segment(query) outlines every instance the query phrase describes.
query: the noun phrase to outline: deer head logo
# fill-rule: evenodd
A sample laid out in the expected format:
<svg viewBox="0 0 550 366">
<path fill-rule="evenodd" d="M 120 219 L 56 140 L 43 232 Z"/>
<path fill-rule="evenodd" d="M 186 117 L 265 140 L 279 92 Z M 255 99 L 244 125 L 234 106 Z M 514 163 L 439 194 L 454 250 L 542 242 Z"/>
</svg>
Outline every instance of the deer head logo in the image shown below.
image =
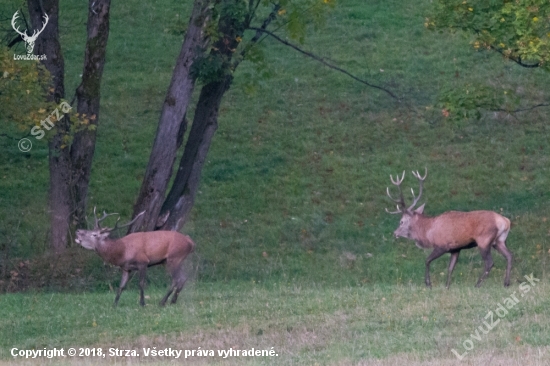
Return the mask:
<svg viewBox="0 0 550 366">
<path fill-rule="evenodd" d="M 17 10 L 12 19 L 11 24 L 13 28 L 22 38 L 26 45 L 27 54 L 32 54 L 34 48 L 35 42 L 39 34 L 43 31 L 47 24 L 49 19 L 48 15 L 44 13 L 44 21 L 42 29 L 33 31 L 32 37 L 27 35 L 26 30 L 23 32 L 19 31 L 19 30 L 15 23 L 18 16 L 18 12 Z"/>
</svg>

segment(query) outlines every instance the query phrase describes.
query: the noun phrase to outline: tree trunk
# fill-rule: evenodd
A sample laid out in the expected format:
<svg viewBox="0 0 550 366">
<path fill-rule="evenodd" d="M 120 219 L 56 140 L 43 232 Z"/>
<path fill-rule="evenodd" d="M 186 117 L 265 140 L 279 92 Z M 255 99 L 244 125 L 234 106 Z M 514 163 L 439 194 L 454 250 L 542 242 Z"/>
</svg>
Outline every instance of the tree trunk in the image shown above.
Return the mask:
<svg viewBox="0 0 550 366">
<path fill-rule="evenodd" d="M 69 180 L 70 164 L 69 149 L 64 146 L 63 138 L 69 131 L 69 122 L 67 117 L 55 122 L 55 134 L 49 143 L 49 158 L 50 180 L 49 194 L 50 236 L 50 249 L 57 253 L 62 252 L 66 247 L 70 213 Z M 37 55 L 46 55 L 46 59 L 41 61 L 51 74 L 53 91 L 50 95 L 50 99 L 58 103 L 64 96 L 64 61 L 59 42 L 58 22 L 59 8 L 58 0 L 28 0 L 28 8 L 33 29 L 41 29 L 44 20 L 43 15 L 47 14 L 49 18 L 48 24 L 36 40 L 34 51 Z"/>
<path fill-rule="evenodd" d="M 218 126 L 218 113 L 223 96 L 230 86 L 233 79 L 232 75 L 244 56 L 244 52 L 234 60 L 235 52 L 244 33 L 255 13 L 254 2 L 250 1 L 249 14 L 242 20 L 231 11 L 238 8 L 227 7 L 227 13 L 222 13 L 218 22 L 218 33 L 220 37 L 213 46 L 209 56 L 221 62 L 219 73 L 220 77 L 216 80 L 210 81 L 202 87 L 196 109 L 192 127 L 172 187 L 160 209 L 160 201 L 163 197 L 170 175 L 166 176 L 161 189 L 156 190 L 150 189 L 151 194 L 149 207 L 142 205 L 134 211 L 134 216 L 142 210 L 149 209 L 147 221 L 142 227 L 147 231 L 154 230 L 180 230 L 186 221 L 193 206 L 200 179 L 201 172 L 213 137 Z M 264 21 L 260 30 L 264 30 L 276 17 L 280 5 L 275 5 L 272 11 Z M 251 40 L 251 45 L 259 40 L 262 33 L 258 32 Z M 173 164 L 174 158 L 171 154 L 170 168 Z M 232 5 L 237 6 L 240 2 L 236 0 Z M 152 155 L 151 160 L 156 159 Z"/>
<path fill-rule="evenodd" d="M 219 80 L 210 82 L 203 87 L 198 101 L 190 134 L 172 187 L 161 209 L 156 229 L 163 230 L 172 230 L 179 231 L 188 219 L 193 206 L 198 187 L 203 166 L 213 137 L 218 125 L 218 113 L 223 96 L 229 89 L 233 78 L 232 75 L 244 56 L 244 52 L 234 61 L 235 52 L 245 29 L 250 22 L 254 13 L 250 13 L 243 23 L 229 14 L 222 15 L 218 25 L 218 31 L 222 36 L 215 44 L 211 54 L 215 57 L 220 57 L 224 62 L 223 70 L 225 75 Z M 261 29 L 265 29 L 276 17 L 280 5 L 276 4 L 273 10 L 263 22 Z M 250 46 L 258 41 L 262 33 L 258 31 L 250 42 Z"/>
<path fill-rule="evenodd" d="M 194 79 L 191 73 L 191 67 L 195 59 L 204 52 L 205 36 L 203 32 L 209 17 L 210 0 L 195 0 L 193 10 L 185 37 L 164 102 L 150 158 L 138 197 L 134 206 L 133 218 L 142 211 L 146 211 L 144 215 L 129 227 L 128 233 L 142 230 L 150 231 L 155 228 L 158 216 L 172 172 L 178 148 L 180 147 L 186 127 L 185 116 L 189 102 L 191 98 L 194 86 Z"/>
<path fill-rule="evenodd" d="M 202 169 L 213 137 L 218 125 L 218 112 L 223 96 L 230 86 L 233 77 L 228 75 L 220 81 L 211 82 L 203 86 L 196 109 L 191 130 L 185 148 L 173 185 L 163 205 L 159 218 L 159 225 L 155 229 L 180 231 L 187 219 L 193 205 L 200 179 Z"/>
<path fill-rule="evenodd" d="M 87 39 L 82 80 L 76 91 L 77 103 L 77 111 L 81 117 L 89 120 L 89 126 L 97 126 L 99 121 L 100 97 L 100 87 L 105 61 L 106 50 L 109 33 L 109 26 L 110 0 L 89 0 L 89 5 L 87 31 Z M 75 134 L 71 148 L 72 177 L 71 181 L 72 207 L 73 216 L 77 227 L 82 228 L 86 227 L 86 201 L 96 139 L 96 128 L 88 128 Z"/>
<path fill-rule="evenodd" d="M 50 228 L 50 249 L 57 253 L 61 253 L 67 248 L 70 223 L 71 209 L 71 202 L 69 190 L 70 173 L 71 169 L 69 151 L 69 147 L 63 147 L 63 133 L 56 132 L 55 136 L 49 141 L 49 157 L 50 177 L 49 200 Z M 56 126 L 59 130 L 67 128 L 68 132 L 68 122 L 65 118 L 60 122 L 66 126 Z"/>
</svg>

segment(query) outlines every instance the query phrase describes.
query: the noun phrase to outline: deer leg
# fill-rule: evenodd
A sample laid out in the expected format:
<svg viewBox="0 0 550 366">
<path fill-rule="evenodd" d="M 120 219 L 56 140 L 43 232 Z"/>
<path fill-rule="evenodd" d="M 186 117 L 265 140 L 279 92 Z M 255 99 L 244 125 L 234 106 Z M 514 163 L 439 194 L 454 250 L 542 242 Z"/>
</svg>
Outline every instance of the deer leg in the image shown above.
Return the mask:
<svg viewBox="0 0 550 366">
<path fill-rule="evenodd" d="M 168 260 L 166 264 L 167 271 L 168 271 L 171 277 L 171 284 L 166 294 L 163 298 L 160 303 L 160 306 L 165 306 L 166 302 L 177 286 L 178 276 L 179 272 L 178 270 L 178 266 L 181 262 L 182 261 L 176 262 L 175 262 Z"/>
<path fill-rule="evenodd" d="M 426 260 L 425 264 L 426 268 L 425 273 L 425 282 L 427 287 L 431 288 L 431 284 L 430 277 L 429 269 L 430 263 L 434 260 L 438 258 L 447 252 L 443 249 L 439 248 L 436 247 L 428 257 Z"/>
<path fill-rule="evenodd" d="M 172 282 L 168 291 L 159 304 L 161 306 L 165 306 L 166 302 L 167 301 L 169 297 L 172 293 L 175 287 L 175 282 L 173 279 Z"/>
<path fill-rule="evenodd" d="M 171 301 L 171 304 L 175 304 L 177 300 L 179 294 L 185 284 L 187 280 L 182 268 L 180 268 L 180 271 L 177 278 L 177 283 L 175 291 Z"/>
<path fill-rule="evenodd" d="M 504 256 L 507 261 L 507 266 L 504 284 L 505 287 L 508 287 L 510 284 L 510 273 L 512 265 L 512 255 L 511 253 L 506 246 L 504 241 L 499 240 L 496 244 L 495 248 L 498 252 Z"/>
<path fill-rule="evenodd" d="M 129 271 L 123 270 L 121 281 L 115 298 L 114 304 L 115 308 L 117 305 L 121 294 L 130 278 L 131 271 Z"/>
<path fill-rule="evenodd" d="M 485 265 L 485 267 L 475 287 L 480 287 L 481 283 L 485 280 L 494 264 L 490 252 L 491 246 L 489 245 L 484 248 L 480 246 L 479 246 L 482 258 L 483 258 Z"/>
<path fill-rule="evenodd" d="M 146 271 L 147 267 L 145 266 L 139 269 L 140 280 L 139 282 L 140 290 L 140 304 L 141 306 L 145 306 L 144 295 L 144 290 L 146 283 Z"/>
<path fill-rule="evenodd" d="M 460 250 L 459 250 L 455 252 L 451 252 L 451 256 L 448 268 L 448 273 L 446 285 L 446 288 L 449 289 L 450 284 L 451 280 L 451 276 L 458 259 L 460 252 Z"/>
</svg>

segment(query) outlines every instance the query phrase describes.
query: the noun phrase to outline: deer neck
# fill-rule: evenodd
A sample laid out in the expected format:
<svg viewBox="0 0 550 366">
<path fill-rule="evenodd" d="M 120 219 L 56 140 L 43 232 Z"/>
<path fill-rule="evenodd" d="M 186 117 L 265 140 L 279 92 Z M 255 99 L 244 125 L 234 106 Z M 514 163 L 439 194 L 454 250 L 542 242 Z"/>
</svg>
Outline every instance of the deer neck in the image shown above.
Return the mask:
<svg viewBox="0 0 550 366">
<path fill-rule="evenodd" d="M 96 246 L 96 251 L 101 258 L 105 261 L 111 264 L 115 265 L 120 266 L 123 259 L 124 250 L 123 243 L 118 240 L 106 239 L 97 247 Z"/>
<path fill-rule="evenodd" d="M 415 221 L 413 226 L 412 224 L 411 237 L 415 241 L 415 245 L 419 248 L 424 249 L 428 249 L 433 247 L 433 243 L 430 242 L 427 236 L 428 231 L 431 226 L 433 219 L 422 214 L 415 214 Z"/>
</svg>

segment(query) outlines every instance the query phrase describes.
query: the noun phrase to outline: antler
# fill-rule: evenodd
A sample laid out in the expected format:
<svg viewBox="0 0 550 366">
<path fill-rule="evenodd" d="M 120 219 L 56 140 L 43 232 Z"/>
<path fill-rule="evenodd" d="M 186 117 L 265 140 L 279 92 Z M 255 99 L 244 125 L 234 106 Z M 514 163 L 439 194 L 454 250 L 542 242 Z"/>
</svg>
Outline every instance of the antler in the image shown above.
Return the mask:
<svg viewBox="0 0 550 366">
<path fill-rule="evenodd" d="M 16 32 L 22 36 L 24 40 L 28 37 L 26 33 L 24 32 L 19 31 L 18 26 L 17 28 L 15 22 L 18 16 L 18 14 L 19 10 L 13 15 L 11 23 L 12 27 Z"/>
<path fill-rule="evenodd" d="M 18 26 L 17 27 L 15 23 L 18 16 L 18 12 L 20 11 L 16 11 L 16 12 L 12 18 L 11 24 L 13 28 L 17 33 L 21 35 L 24 41 L 26 41 L 32 39 L 36 39 L 38 35 L 42 32 L 48 23 L 49 19 L 48 15 L 44 13 L 44 20 L 42 29 L 38 30 L 34 30 L 32 36 L 27 36 L 26 31 L 24 32 L 19 31 Z"/>
<path fill-rule="evenodd" d="M 133 220 L 119 227 L 118 224 L 120 217 L 117 220 L 115 224 L 115 226 L 111 231 L 125 227 L 126 227 L 134 223 L 139 217 L 145 213 L 145 209 L 144 211 L 140 212 Z"/>
<path fill-rule="evenodd" d="M 398 174 L 395 180 L 391 174 L 390 176 L 391 182 L 399 188 L 399 192 L 400 196 L 398 200 L 392 197 L 389 191 L 389 187 L 387 187 L 387 194 L 390 199 L 397 203 L 397 211 L 389 211 L 386 207 L 386 212 L 393 214 L 397 214 L 402 213 L 406 211 L 411 211 L 421 198 L 423 190 L 423 183 L 427 176 L 427 168 L 426 166 L 424 176 L 421 176 L 418 171 L 412 171 L 413 176 L 419 180 L 419 193 L 417 197 L 414 193 L 414 191 L 411 187 L 411 191 L 413 199 L 413 202 L 407 209 L 404 199 L 401 187 L 401 184 L 404 179 L 405 170 L 400 178 Z"/>
<path fill-rule="evenodd" d="M 394 180 L 392 175 L 390 175 L 391 182 L 398 187 L 400 196 L 400 198 L 396 200 L 391 195 L 389 191 L 389 187 L 387 187 L 387 194 L 390 199 L 397 203 L 397 211 L 392 211 L 390 212 L 386 207 L 386 212 L 390 213 L 391 214 L 395 214 L 402 213 L 406 205 L 405 204 L 403 195 L 401 187 L 401 184 L 404 179 L 405 174 L 404 170 L 400 179 L 398 174 L 396 175 L 396 179 Z"/>
<path fill-rule="evenodd" d="M 45 28 L 48 23 L 49 19 L 48 15 L 45 12 L 43 17 L 45 21 L 44 21 L 42 29 L 39 30 L 41 31 L 35 30 L 32 35 L 31 38 L 36 38 Z"/>
<path fill-rule="evenodd" d="M 103 215 L 102 217 L 98 219 L 96 213 L 96 208 L 94 205 L 94 210 L 93 210 L 95 222 L 95 226 L 94 229 L 102 229 L 100 225 L 100 222 L 104 220 L 107 217 L 112 215 L 116 215 L 119 213 L 114 213 L 108 214 L 104 211 L 103 210 Z"/>
<path fill-rule="evenodd" d="M 416 172 L 412 170 L 412 174 L 419 180 L 419 193 L 418 197 L 415 196 L 414 191 L 411 187 L 411 190 L 413 198 L 413 203 L 407 209 L 408 211 L 412 210 L 419 200 L 421 198 L 423 189 L 423 183 L 427 176 L 427 167 L 425 167 L 425 173 L 424 177 L 420 176 L 418 169 Z"/>
</svg>

